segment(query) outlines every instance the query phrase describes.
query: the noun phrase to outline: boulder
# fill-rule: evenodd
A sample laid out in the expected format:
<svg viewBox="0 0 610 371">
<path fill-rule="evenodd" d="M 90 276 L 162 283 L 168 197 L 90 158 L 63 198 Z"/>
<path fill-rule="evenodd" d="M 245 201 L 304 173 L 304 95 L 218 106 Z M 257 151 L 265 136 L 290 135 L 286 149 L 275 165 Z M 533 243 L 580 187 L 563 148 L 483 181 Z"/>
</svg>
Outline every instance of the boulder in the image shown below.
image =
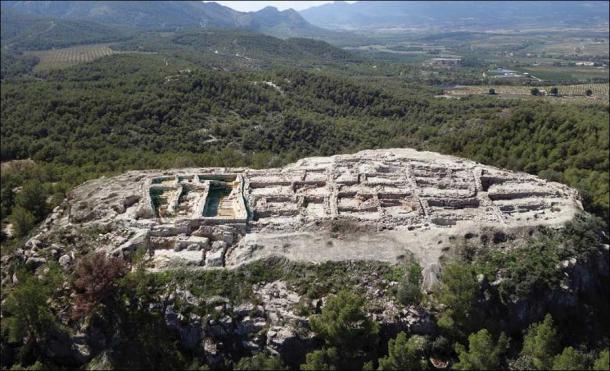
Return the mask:
<svg viewBox="0 0 610 371">
<path fill-rule="evenodd" d="M 215 305 L 222 304 L 223 306 L 231 302 L 230 301 L 228 298 L 221 296 L 216 295 L 210 297 L 205 300 L 207 306 L 208 305 Z"/>
<path fill-rule="evenodd" d="M 177 251 L 179 251 L 186 248 L 188 250 L 199 250 L 206 249 L 209 244 L 209 238 L 205 237 L 197 236 L 189 236 L 187 237 L 177 238 L 175 242 L 174 249 Z"/>
<path fill-rule="evenodd" d="M 73 342 L 72 346 L 75 355 L 78 360 L 83 363 L 87 362 L 91 357 L 91 350 L 86 340 L 86 334 L 78 333 L 72 338 Z"/>
<path fill-rule="evenodd" d="M 249 302 L 238 305 L 238 306 L 235 307 L 233 311 L 236 316 L 240 317 L 244 317 L 251 313 L 255 308 L 254 304 Z"/>
<path fill-rule="evenodd" d="M 224 358 L 218 348 L 218 344 L 210 337 L 206 337 L 203 341 L 203 348 L 205 357 L 208 365 L 216 365 L 221 364 Z"/>
<path fill-rule="evenodd" d="M 224 249 L 220 249 L 218 250 L 214 250 L 206 253 L 205 261 L 205 265 L 207 266 L 214 267 L 220 267 L 224 266 Z M 222 242 L 220 241 L 215 241 L 218 242 Z"/>
<path fill-rule="evenodd" d="M 25 246 L 28 248 L 32 249 L 36 249 L 42 247 L 42 242 L 36 238 L 32 238 L 26 242 Z"/>
<path fill-rule="evenodd" d="M 180 228 L 177 226 L 169 224 L 160 224 L 162 225 L 157 225 L 152 228 L 150 232 L 151 237 L 152 236 L 159 237 L 166 237 L 178 235 L 178 234 L 187 232 L 185 231 L 187 230 L 181 230 L 184 228 Z"/>
<path fill-rule="evenodd" d="M 439 281 L 439 277 L 441 272 L 441 266 L 436 263 L 427 265 L 422 272 L 423 277 L 422 284 L 422 289 L 428 293 L 432 292 L 432 291 Z"/>
<path fill-rule="evenodd" d="M 222 250 L 224 250 L 225 249 L 227 245 L 226 242 L 222 241 L 214 241 L 212 244 L 211 251 Z"/>
<path fill-rule="evenodd" d="M 58 261 L 59 265 L 65 270 L 68 269 L 70 264 L 72 260 L 71 256 L 67 254 L 65 254 L 61 256 Z"/>
<path fill-rule="evenodd" d="M 198 244 L 194 243 L 193 244 L 189 244 L 186 249 L 189 251 L 198 251 L 202 249 L 202 246 Z"/>
<path fill-rule="evenodd" d="M 196 306 L 199 305 L 200 301 L 199 298 L 194 295 L 188 290 L 176 290 L 176 296 L 178 296 L 183 300 L 189 304 Z"/>
<path fill-rule="evenodd" d="M 125 197 L 123 201 L 123 206 L 124 208 L 128 208 L 132 206 L 140 200 L 140 196 L 138 195 L 129 195 Z"/>
<path fill-rule="evenodd" d="M 140 230 L 132 237 L 126 242 L 121 245 L 116 249 L 112 251 L 112 254 L 121 253 L 121 254 L 128 253 L 132 252 L 141 247 L 148 248 L 149 244 L 149 235 L 148 231 L 144 230 Z"/>
<path fill-rule="evenodd" d="M 256 318 L 251 318 L 247 316 L 236 325 L 235 333 L 241 336 L 246 335 L 252 333 L 256 333 L 263 329 L 267 325 L 265 319 L 260 317 Z"/>
</svg>

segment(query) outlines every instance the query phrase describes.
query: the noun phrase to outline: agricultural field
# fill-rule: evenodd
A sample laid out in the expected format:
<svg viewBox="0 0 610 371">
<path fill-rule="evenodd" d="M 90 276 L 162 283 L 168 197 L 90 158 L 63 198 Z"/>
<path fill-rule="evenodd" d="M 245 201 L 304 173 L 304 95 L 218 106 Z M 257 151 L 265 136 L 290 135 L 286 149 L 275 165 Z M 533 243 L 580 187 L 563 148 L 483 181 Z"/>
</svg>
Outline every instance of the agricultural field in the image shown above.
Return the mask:
<svg viewBox="0 0 610 371">
<path fill-rule="evenodd" d="M 607 67 L 604 68 L 600 67 L 579 67 L 539 66 L 531 66 L 533 67 L 522 68 L 521 71 L 526 72 L 539 78 L 544 80 L 557 81 L 566 81 L 600 79 L 608 79 L 609 75 L 609 71 Z"/>
<path fill-rule="evenodd" d="M 39 71 L 62 68 L 81 63 L 89 62 L 102 57 L 117 53 L 112 50 L 108 44 L 93 44 L 91 45 L 83 45 L 65 48 L 55 49 L 40 51 L 31 51 L 26 53 L 26 54 L 38 57 L 40 61 L 35 68 L 35 71 Z"/>
<path fill-rule="evenodd" d="M 602 83 L 597 84 L 583 84 L 547 86 L 542 86 L 536 87 L 544 94 L 548 94 L 553 86 L 557 88 L 559 97 L 555 97 L 547 96 L 546 98 L 555 100 L 560 99 L 564 101 L 571 101 L 575 98 L 580 98 L 585 102 L 598 101 L 607 104 L 609 97 L 609 88 L 608 84 Z M 538 97 L 533 97 L 531 93 L 532 86 L 504 85 L 475 85 L 473 86 L 456 86 L 450 89 L 445 89 L 445 95 L 451 97 L 456 97 L 472 95 L 489 95 L 490 89 L 494 89 L 496 96 L 503 98 L 540 98 Z M 589 98 L 586 95 L 587 90 L 591 90 L 592 94 Z"/>
<path fill-rule="evenodd" d="M 545 45 L 541 50 L 547 54 L 556 55 L 571 55 L 584 57 L 591 56 L 607 56 L 609 52 L 608 40 L 596 39 L 577 39 L 575 40 L 571 40 Z"/>
<path fill-rule="evenodd" d="M 608 97 L 609 93 L 609 85 L 602 83 L 600 84 L 579 84 L 573 85 L 557 86 L 560 95 L 573 96 L 581 96 L 586 95 L 586 90 L 591 90 L 593 96 Z M 552 88 L 548 86 L 544 88 L 548 91 Z"/>
</svg>

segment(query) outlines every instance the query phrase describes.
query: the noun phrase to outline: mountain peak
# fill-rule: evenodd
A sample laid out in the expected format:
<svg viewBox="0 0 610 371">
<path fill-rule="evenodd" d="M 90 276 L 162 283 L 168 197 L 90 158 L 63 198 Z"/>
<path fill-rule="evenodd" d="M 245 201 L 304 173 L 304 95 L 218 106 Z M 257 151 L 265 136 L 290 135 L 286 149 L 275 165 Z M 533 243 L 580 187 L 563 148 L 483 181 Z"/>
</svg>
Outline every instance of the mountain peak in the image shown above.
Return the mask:
<svg viewBox="0 0 610 371">
<path fill-rule="evenodd" d="M 275 7 L 271 6 L 267 6 L 255 12 L 258 13 L 266 12 L 270 13 L 280 13 L 280 11 Z"/>
<path fill-rule="evenodd" d="M 2 1 L 2 10 L 11 9 L 23 14 L 98 23 L 113 26 L 122 26 L 132 28 L 159 29 L 177 27 L 199 26 L 221 28 L 244 28 L 254 31 L 266 33 L 282 37 L 307 36 L 318 34 L 323 31 L 307 22 L 299 13 L 292 9 L 281 11 L 271 5 L 255 12 L 240 12 L 215 2 L 187 1 L 174 2 L 168 1 L 51 1 L 44 2 L 22 1 Z"/>
<path fill-rule="evenodd" d="M 437 27 L 452 29 L 459 27 L 479 28 L 483 29 L 513 27 L 517 28 L 531 26 L 538 27 L 552 25 L 557 27 L 558 23 L 565 25 L 588 23 L 600 25 L 608 23 L 608 1 L 562 1 L 558 2 L 542 1 L 524 1 L 520 2 L 500 1 L 441 1 L 437 2 L 415 1 L 362 1 L 351 3 L 337 1 L 302 10 L 300 14 L 310 23 L 319 27 L 339 29 L 364 29 L 392 27 L 420 27 L 424 28 Z"/>
</svg>

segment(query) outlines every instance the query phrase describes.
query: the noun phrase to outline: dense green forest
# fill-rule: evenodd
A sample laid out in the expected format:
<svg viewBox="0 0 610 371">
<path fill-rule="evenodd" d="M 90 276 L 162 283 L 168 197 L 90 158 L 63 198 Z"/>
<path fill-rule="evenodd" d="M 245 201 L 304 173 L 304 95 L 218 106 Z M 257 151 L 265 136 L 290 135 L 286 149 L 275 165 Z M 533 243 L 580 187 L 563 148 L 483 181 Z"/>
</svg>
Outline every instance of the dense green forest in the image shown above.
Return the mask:
<svg viewBox="0 0 610 371">
<path fill-rule="evenodd" d="M 40 50 L 63 47 L 80 44 L 105 42 L 122 40 L 128 37 L 125 31 L 112 27 L 91 22 L 62 20 L 22 14 L 9 9 L 3 8 L 1 18 L 1 44 L 4 49 L 2 54 L 15 51 L 34 50 Z"/>
<path fill-rule="evenodd" d="M 11 223 L 12 239 L 2 231 L 2 257 L 10 271 L 3 283 L 3 315 L 0 342 L 4 365 L 18 369 L 77 367 L 126 369 L 206 369 L 201 352 L 181 347 L 177 333 L 169 328 L 161 305 L 171 290 L 187 290 L 206 299 L 223 296 L 234 306 L 255 298 L 251 286 L 282 279 L 300 295 L 299 314 L 307 317 L 313 336 L 310 350 L 293 359 L 265 353 L 249 354 L 241 344 L 225 344 L 231 351 L 224 354 L 219 369 L 430 369 L 436 360 L 448 360 L 454 369 L 608 369 L 608 288 L 609 150 L 609 108 L 607 104 L 559 104 L 546 101 L 499 99 L 490 95 L 438 100 L 439 84 L 480 83 L 481 54 L 465 54 L 465 66 L 457 70 L 427 70 L 391 53 L 353 53 L 317 40 L 294 38 L 283 40 L 246 31 L 187 29 L 143 32 L 127 35 L 100 25 L 26 18 L 13 32 L 2 20 L 3 46 L 10 45 L 11 53 L 2 53 L 0 160 L 2 164 L 0 196 L 2 226 Z M 534 228 L 519 248 L 493 241 L 507 236 L 482 235 L 455 242 L 456 255 L 443 259 L 443 278 L 432 293 L 422 293 L 422 267 L 412 260 L 396 265 L 368 261 L 309 264 L 274 258 L 251 263 L 232 270 L 146 272 L 141 250 L 129 262 L 92 253 L 99 230 L 85 230 L 80 236 L 67 236 L 77 248 L 73 269 L 64 270 L 52 259 L 41 265 L 10 260 L 40 223 L 73 187 L 89 179 L 135 169 L 210 166 L 278 167 L 306 156 L 352 153 L 362 149 L 408 147 L 460 156 L 489 165 L 526 172 L 578 188 L 586 211 L 559 230 L 542 227 Z M 398 284 L 383 290 L 404 307 L 424 308 L 435 330 L 424 336 L 414 332 L 387 333 L 370 317 L 371 309 L 356 284 L 369 274 Z M 64 69 L 32 73 L 37 60 L 18 51 L 112 40 L 116 54 Z M 81 326 L 101 332 L 95 337 L 112 340 L 97 347 L 105 352 L 81 365 L 47 352 Z M 215 306 L 179 303 L 186 314 L 219 317 Z M 449 38 L 466 49 L 472 35 L 450 33 L 420 38 L 427 42 Z M 58 318 L 63 315 L 76 308 L 69 318 Z"/>
<path fill-rule="evenodd" d="M 8 77 L 22 75 L 31 72 L 34 67 L 38 62 L 38 58 L 31 56 L 27 56 L 11 53 L 6 52 L 1 54 L 0 61 L 0 79 L 4 79 Z"/>
<path fill-rule="evenodd" d="M 2 83 L 2 161 L 30 158 L 52 175 L 48 182 L 61 181 L 73 185 L 87 177 L 128 168 L 191 165 L 245 165 L 259 167 L 275 166 L 306 156 L 351 152 L 367 148 L 411 147 L 464 156 L 487 164 L 529 172 L 582 189 L 586 207 L 600 216 L 608 217 L 608 108 L 600 105 L 578 106 L 493 100 L 484 96 L 456 101 L 436 100 L 408 88 L 390 90 L 372 80 L 364 83 L 337 75 L 289 69 L 239 73 L 202 70 L 191 64 L 156 55 L 119 55 L 81 66 L 47 73 L 41 81 L 26 78 Z M 14 184 L 8 175 L 2 184 Z M 11 213 L 8 205 L 3 211 L 3 217 Z"/>
<path fill-rule="evenodd" d="M 331 64 L 337 67 L 346 63 L 351 64 L 362 61 L 362 58 L 319 40 L 300 38 L 290 38 L 285 40 L 244 30 L 208 29 L 187 29 L 177 32 L 153 32 L 141 33 L 128 40 L 114 44 L 113 49 L 124 51 L 141 51 L 168 54 L 206 67 L 213 66 L 224 70 L 247 69 L 270 69 L 289 65 L 303 67 L 321 66 Z"/>
</svg>

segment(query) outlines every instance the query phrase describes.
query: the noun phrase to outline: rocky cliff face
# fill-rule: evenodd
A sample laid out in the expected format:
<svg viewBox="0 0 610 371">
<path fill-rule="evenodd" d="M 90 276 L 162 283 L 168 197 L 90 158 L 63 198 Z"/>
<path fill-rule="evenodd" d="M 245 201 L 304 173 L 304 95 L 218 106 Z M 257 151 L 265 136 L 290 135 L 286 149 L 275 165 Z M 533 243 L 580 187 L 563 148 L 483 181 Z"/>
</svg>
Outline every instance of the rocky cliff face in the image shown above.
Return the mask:
<svg viewBox="0 0 610 371">
<path fill-rule="evenodd" d="M 65 272 L 71 272 L 78 257 L 96 250 L 130 260 L 136 250 L 147 252 L 144 259 L 147 270 L 158 275 L 160 282 L 147 288 L 147 299 L 131 296 L 129 306 L 155 314 L 178 337 L 182 347 L 192 350 L 210 365 L 221 365 L 228 355 L 244 355 L 264 351 L 279 355 L 295 369 L 308 352 L 320 345 L 308 325 L 309 314 L 320 313 L 328 294 L 347 287 L 365 296 L 369 316 L 379 323 L 384 342 L 400 331 L 423 334 L 437 333 L 433 315 L 418 305 L 399 304 L 395 294 L 401 278 L 392 273 L 393 264 L 415 259 L 423 266 L 423 288 L 433 288 L 441 271 L 439 258 L 452 255 L 459 245 L 478 240 L 502 247 L 518 248 L 534 226 L 561 227 L 582 210 L 577 193 L 568 187 L 521 173 L 513 173 L 454 157 L 405 149 L 392 149 L 321 158 L 307 158 L 280 169 L 263 170 L 211 168 L 133 171 L 115 177 L 92 180 L 74 189 L 64 203 L 55 210 L 23 248 L 3 257 L 3 267 L 19 262 L 40 273 L 49 260 L 58 262 Z M 72 365 L 93 364 L 104 368 L 111 354 L 105 353 L 114 340 L 104 327 L 93 321 L 52 340 L 47 348 Z M 547 302 L 572 301 L 577 293 L 589 292 L 593 282 L 588 269 L 568 261 L 557 269 L 578 271 L 566 292 L 553 293 L 535 303 L 527 299 L 511 303 L 510 327 L 521 328 L 548 307 Z M 211 281 L 197 281 L 207 273 L 224 273 L 232 281 L 219 283 L 227 296 L 212 295 Z M 3 275 L 3 287 L 17 280 L 15 275 Z M 67 319 L 62 320 L 66 326 L 76 326 Z M 498 284 L 484 281 L 482 287 Z M 67 318 L 67 309 L 58 315 Z M 244 279 L 258 274 L 257 279 Z"/>
</svg>

